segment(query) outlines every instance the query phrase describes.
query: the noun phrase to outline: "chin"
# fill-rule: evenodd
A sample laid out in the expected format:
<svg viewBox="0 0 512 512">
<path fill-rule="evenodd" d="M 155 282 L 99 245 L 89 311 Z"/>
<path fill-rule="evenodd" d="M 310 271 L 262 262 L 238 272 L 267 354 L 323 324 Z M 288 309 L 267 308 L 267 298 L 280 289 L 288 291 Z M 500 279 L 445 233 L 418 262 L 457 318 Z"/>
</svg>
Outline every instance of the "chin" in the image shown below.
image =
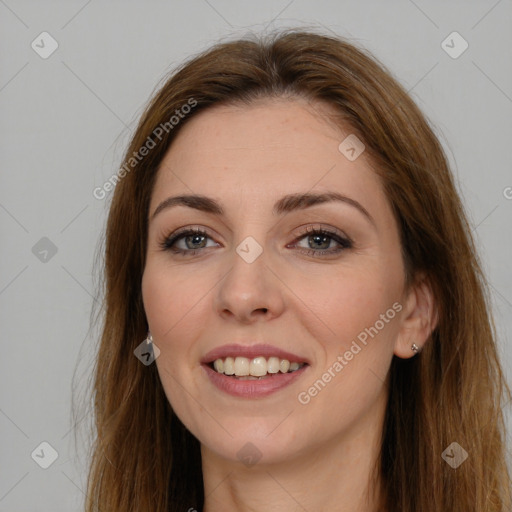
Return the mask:
<svg viewBox="0 0 512 512">
<path fill-rule="evenodd" d="M 240 463 L 248 467 L 258 464 L 263 464 L 268 465 L 284 463 L 297 455 L 297 448 L 290 441 L 283 438 L 268 439 L 263 436 L 259 438 L 252 437 L 246 433 L 239 436 L 235 435 L 231 438 L 218 439 L 218 440 L 207 439 L 205 443 L 201 443 L 203 448 L 215 453 L 220 458 L 230 462 Z"/>
</svg>

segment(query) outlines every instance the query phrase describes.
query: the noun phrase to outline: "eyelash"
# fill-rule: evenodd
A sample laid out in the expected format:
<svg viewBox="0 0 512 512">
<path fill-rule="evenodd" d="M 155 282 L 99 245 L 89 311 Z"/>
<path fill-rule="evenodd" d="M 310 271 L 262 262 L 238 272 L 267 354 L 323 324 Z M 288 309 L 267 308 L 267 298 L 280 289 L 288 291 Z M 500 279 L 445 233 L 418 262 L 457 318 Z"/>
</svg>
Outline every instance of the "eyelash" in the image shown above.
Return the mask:
<svg viewBox="0 0 512 512">
<path fill-rule="evenodd" d="M 342 236 L 340 233 L 323 228 L 316 228 L 308 227 L 293 243 L 299 242 L 302 239 L 311 236 L 321 235 L 326 236 L 337 242 L 341 246 L 334 250 L 300 249 L 300 252 L 309 256 L 322 257 L 338 254 L 344 250 L 352 248 L 353 244 L 352 240 L 345 236 Z M 186 257 L 193 256 L 205 248 L 199 249 L 188 249 L 190 250 L 177 249 L 173 246 L 177 241 L 185 237 L 193 235 L 199 235 L 211 238 L 205 230 L 198 228 L 187 228 L 182 231 L 175 233 L 164 238 L 159 244 L 162 250 L 172 252 Z"/>
</svg>

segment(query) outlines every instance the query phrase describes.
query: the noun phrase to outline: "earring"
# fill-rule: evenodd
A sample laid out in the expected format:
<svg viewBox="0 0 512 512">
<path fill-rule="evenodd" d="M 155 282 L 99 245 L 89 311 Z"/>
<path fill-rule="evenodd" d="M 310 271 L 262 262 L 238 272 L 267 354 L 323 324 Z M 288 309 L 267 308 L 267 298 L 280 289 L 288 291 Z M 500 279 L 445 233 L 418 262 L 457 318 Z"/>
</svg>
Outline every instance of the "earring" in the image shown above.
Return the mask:
<svg viewBox="0 0 512 512">
<path fill-rule="evenodd" d="M 412 351 L 416 354 L 420 352 L 420 349 L 414 342 L 411 347 Z"/>
<path fill-rule="evenodd" d="M 148 345 L 152 345 L 153 343 L 153 339 L 151 334 L 148 330 L 148 334 L 146 339 L 145 340 Z"/>
</svg>

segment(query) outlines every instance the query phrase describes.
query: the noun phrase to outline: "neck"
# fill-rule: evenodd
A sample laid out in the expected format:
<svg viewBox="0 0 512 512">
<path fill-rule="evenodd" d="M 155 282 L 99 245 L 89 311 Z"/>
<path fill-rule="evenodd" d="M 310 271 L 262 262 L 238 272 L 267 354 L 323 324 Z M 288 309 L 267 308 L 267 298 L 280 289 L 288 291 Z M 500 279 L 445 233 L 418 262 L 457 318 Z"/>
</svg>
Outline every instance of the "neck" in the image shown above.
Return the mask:
<svg viewBox="0 0 512 512">
<path fill-rule="evenodd" d="M 284 460 L 273 464 L 256 464 L 248 467 L 238 461 L 226 460 L 202 445 L 203 472 L 205 501 L 203 512 L 235 511 L 240 512 L 266 512 L 270 509 L 276 512 L 332 511 L 353 512 L 376 512 L 381 482 L 379 473 L 373 481 L 375 466 L 380 458 L 381 438 L 386 398 L 382 396 L 365 417 L 360 418 L 352 427 L 327 442 L 317 444 L 298 454 L 292 454 Z"/>
</svg>

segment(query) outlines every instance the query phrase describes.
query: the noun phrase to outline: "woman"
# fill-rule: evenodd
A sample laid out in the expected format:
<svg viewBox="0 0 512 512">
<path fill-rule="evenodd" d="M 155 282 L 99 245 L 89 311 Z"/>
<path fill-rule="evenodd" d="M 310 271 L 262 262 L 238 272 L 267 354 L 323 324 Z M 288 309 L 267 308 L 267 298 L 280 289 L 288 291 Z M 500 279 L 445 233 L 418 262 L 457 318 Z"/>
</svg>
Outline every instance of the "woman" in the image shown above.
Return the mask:
<svg viewBox="0 0 512 512">
<path fill-rule="evenodd" d="M 510 395 L 498 358 L 487 293 L 466 218 L 442 149 L 423 115 L 390 73 L 369 54 L 343 40 L 303 31 L 288 31 L 267 40 L 243 40 L 219 44 L 183 65 L 155 95 L 142 117 L 119 172 L 106 229 L 105 318 L 95 377 L 95 412 L 97 436 L 89 478 L 87 511 L 295 510 L 496 512 L 510 510 L 510 477 L 506 466 L 502 406 Z"/>
</svg>

